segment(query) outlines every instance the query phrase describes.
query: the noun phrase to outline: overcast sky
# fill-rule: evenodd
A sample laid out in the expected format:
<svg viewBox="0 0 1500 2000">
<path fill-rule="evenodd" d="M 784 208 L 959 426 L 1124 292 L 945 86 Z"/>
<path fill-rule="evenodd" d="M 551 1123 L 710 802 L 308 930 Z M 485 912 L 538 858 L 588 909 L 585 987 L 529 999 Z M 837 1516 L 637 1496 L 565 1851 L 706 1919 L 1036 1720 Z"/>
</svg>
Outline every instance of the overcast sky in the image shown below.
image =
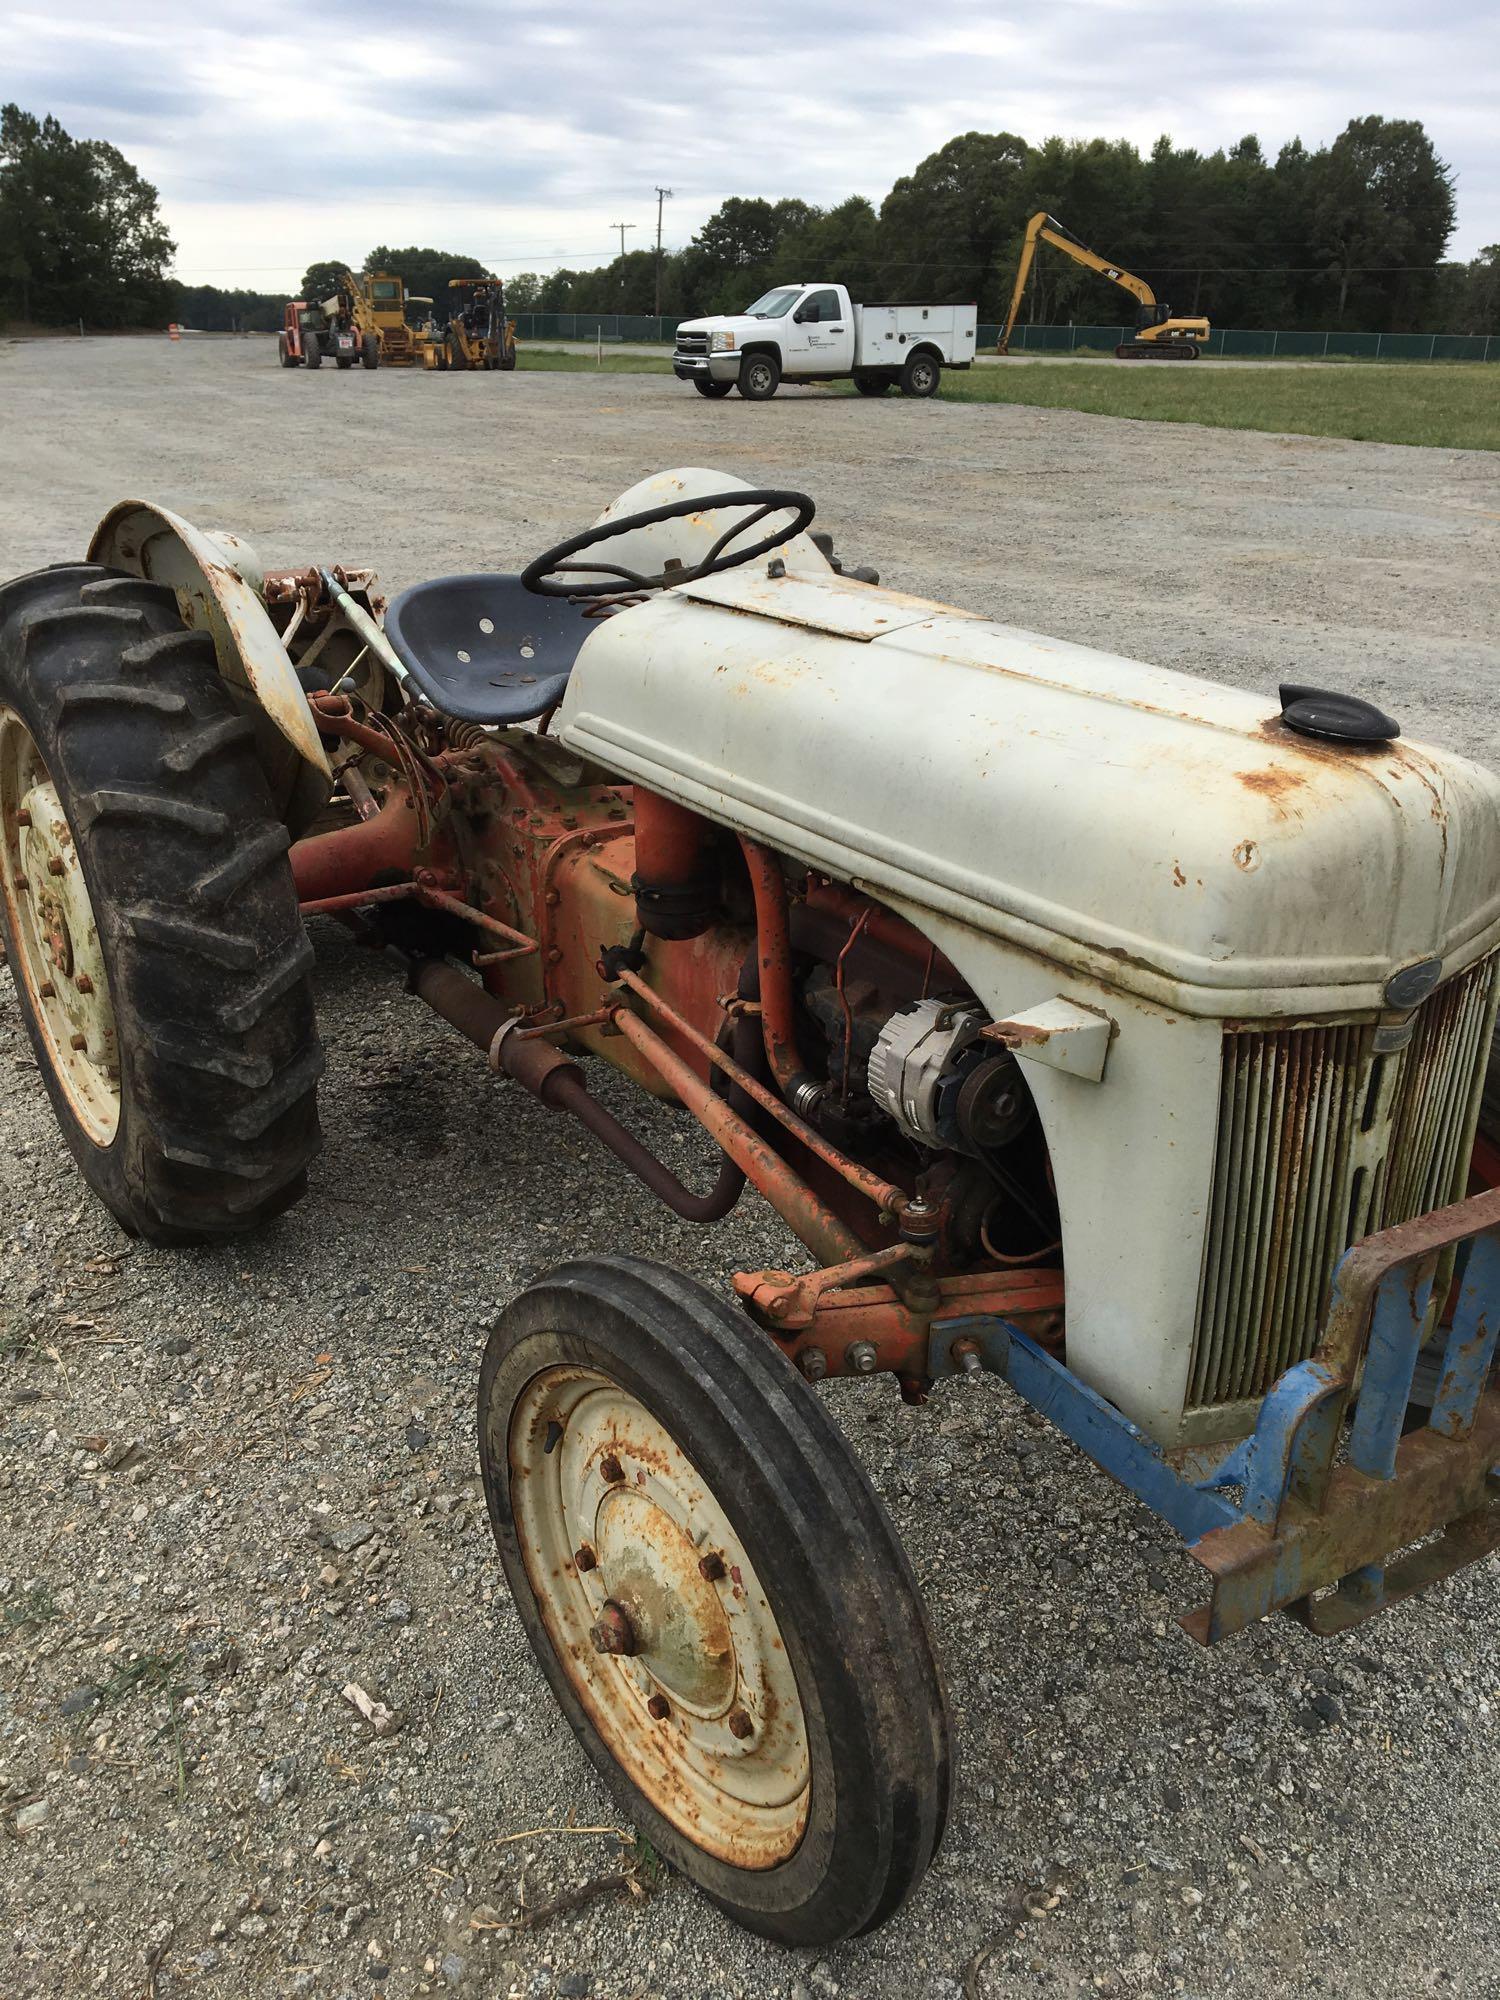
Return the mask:
<svg viewBox="0 0 1500 2000">
<path fill-rule="evenodd" d="M 879 200 L 895 179 L 950 136 L 970 129 L 1129 138 L 1145 149 L 1161 131 L 1206 151 L 1256 131 L 1270 153 L 1295 134 L 1314 147 L 1363 113 L 1419 117 L 1457 176 L 1459 225 L 1450 256 L 1500 240 L 1500 18 L 1494 0 L 1195 0 L 1050 0 L 1003 9 L 980 0 L 762 0 L 752 5 L 629 5 L 615 0 L 175 0 L 0 0 L 0 95 L 120 147 L 158 186 L 185 280 L 289 290 L 312 257 L 360 258 L 376 243 L 421 243 L 481 257 L 503 273 L 602 262 L 619 247 L 618 221 L 631 248 L 654 240 L 657 182 L 676 190 L 665 211 L 665 241 L 681 245 L 728 194 L 799 195 L 826 206 L 855 191 Z"/>
</svg>

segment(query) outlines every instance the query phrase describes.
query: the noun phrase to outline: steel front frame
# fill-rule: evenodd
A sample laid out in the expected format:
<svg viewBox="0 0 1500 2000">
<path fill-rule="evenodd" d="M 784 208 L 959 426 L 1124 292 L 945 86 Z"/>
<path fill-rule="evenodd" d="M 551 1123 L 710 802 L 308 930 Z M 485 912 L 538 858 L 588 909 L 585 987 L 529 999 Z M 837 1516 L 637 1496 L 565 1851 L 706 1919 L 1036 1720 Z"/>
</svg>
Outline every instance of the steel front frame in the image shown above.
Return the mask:
<svg viewBox="0 0 1500 2000">
<path fill-rule="evenodd" d="M 1319 1633 L 1338 1633 L 1500 1546 L 1500 1388 L 1489 1386 L 1500 1323 L 1500 1188 L 1369 1237 L 1347 1251 L 1337 1270 L 1324 1331 L 1313 1357 L 1285 1372 L 1264 1399 L 1254 1433 L 1205 1479 L 1194 1479 L 1174 1464 L 1148 1436 L 1015 1325 L 994 1317 L 947 1318 L 932 1325 L 929 1368 L 936 1377 L 978 1365 L 999 1374 L 1102 1467 L 1171 1525 L 1215 1582 L 1211 1599 L 1181 1622 L 1204 1645 L 1229 1636 L 1276 1609 L 1287 1609 Z M 1451 1300 L 1438 1393 L 1425 1424 L 1405 1429 L 1417 1356 L 1431 1334 L 1438 1278 L 1448 1251 L 1457 1250 L 1457 1279 L 1435 1304 Z M 1353 1422 L 1345 1422 L 1357 1383 Z"/>
</svg>

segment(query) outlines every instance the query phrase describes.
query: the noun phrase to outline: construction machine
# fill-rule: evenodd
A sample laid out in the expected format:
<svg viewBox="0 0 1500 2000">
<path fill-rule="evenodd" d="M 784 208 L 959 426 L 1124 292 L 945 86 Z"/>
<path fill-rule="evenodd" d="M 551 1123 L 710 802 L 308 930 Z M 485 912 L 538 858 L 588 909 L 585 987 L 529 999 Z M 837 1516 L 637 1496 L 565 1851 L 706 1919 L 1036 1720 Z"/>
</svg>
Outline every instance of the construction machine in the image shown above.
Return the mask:
<svg viewBox="0 0 1500 2000">
<path fill-rule="evenodd" d="M 332 358 L 339 369 L 346 370 L 357 362 L 367 369 L 378 367 L 381 353 L 379 332 L 371 316 L 370 304 L 352 273 L 342 273 L 336 293 L 321 302 L 289 301 L 284 309 L 284 323 L 277 343 L 281 366 L 318 368 L 325 357 Z"/>
<path fill-rule="evenodd" d="M 1078 263 L 1113 282 L 1137 299 L 1136 338 L 1119 343 L 1114 352 L 1119 359 L 1195 359 L 1212 332 L 1206 316 L 1175 316 L 1169 305 L 1158 302 L 1150 284 L 1094 252 L 1055 218 L 1043 211 L 1032 215 L 1027 225 L 1009 307 L 995 351 L 1002 355 L 1009 353 L 1009 342 L 1033 264 L 1038 240 L 1050 244 Z"/>
<path fill-rule="evenodd" d="M 355 282 L 362 302 L 364 320 L 377 336 L 381 360 L 386 366 L 416 366 L 422 358 L 421 343 L 408 322 L 406 312 L 409 304 L 430 304 L 431 300 L 414 300 L 405 293 L 404 282 L 398 275 L 384 272 L 366 272 Z"/>
<path fill-rule="evenodd" d="M 444 331 L 424 346 L 424 365 L 431 370 L 455 369 L 513 370 L 516 365 L 515 321 L 506 318 L 503 283 L 497 278 L 466 278 L 451 278 L 447 285 L 449 314 Z"/>
</svg>

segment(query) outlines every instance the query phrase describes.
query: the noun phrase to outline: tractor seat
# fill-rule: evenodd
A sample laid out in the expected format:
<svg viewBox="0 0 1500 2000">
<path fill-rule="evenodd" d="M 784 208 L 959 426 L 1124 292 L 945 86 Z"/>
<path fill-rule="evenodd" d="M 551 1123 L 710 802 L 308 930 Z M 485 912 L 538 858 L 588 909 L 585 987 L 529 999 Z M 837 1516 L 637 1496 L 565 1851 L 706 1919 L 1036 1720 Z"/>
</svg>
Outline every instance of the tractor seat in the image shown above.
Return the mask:
<svg viewBox="0 0 1500 2000">
<path fill-rule="evenodd" d="M 416 684 L 438 710 L 449 717 L 491 726 L 516 724 L 543 714 L 560 700 L 578 652 L 592 628 L 577 604 L 528 592 L 514 574 L 484 573 L 437 578 L 411 587 L 394 598 L 385 612 L 384 633 Z"/>
</svg>

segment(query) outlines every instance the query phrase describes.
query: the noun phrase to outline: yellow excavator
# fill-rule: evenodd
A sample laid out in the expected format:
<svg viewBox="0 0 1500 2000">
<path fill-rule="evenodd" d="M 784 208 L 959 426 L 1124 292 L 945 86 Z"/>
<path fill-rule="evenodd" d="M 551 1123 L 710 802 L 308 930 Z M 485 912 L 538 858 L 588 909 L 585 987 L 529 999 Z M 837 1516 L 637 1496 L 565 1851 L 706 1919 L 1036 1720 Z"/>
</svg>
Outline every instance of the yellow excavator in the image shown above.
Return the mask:
<svg viewBox="0 0 1500 2000">
<path fill-rule="evenodd" d="M 1009 308 L 995 351 L 1002 355 L 1009 353 L 1009 343 L 1040 240 L 1054 246 L 1078 263 L 1120 286 L 1137 300 L 1136 337 L 1117 345 L 1115 355 L 1123 360 L 1148 359 L 1192 360 L 1198 358 L 1200 347 L 1211 336 L 1208 318 L 1174 316 L 1169 305 L 1158 303 L 1151 287 L 1143 280 L 1096 254 L 1047 212 L 1038 212 L 1028 221 Z"/>
</svg>

